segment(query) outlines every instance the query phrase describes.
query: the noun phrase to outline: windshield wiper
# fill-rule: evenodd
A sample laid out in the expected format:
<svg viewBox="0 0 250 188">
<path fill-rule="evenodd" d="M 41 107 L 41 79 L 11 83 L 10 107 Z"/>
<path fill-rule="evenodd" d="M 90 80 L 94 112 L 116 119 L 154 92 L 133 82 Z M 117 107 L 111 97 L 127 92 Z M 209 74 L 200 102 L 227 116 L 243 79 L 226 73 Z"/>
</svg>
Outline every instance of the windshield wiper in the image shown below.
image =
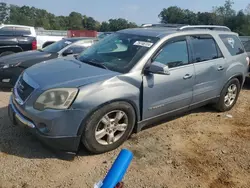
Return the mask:
<svg viewBox="0 0 250 188">
<path fill-rule="evenodd" d="M 77 59 L 82 62 L 84 62 L 88 64 L 102 68 L 109 70 L 104 64 L 105 63 L 99 63 L 95 62 L 98 60 L 94 59 L 84 59 L 80 60 L 80 59 L 76 57 L 76 59 Z"/>
</svg>

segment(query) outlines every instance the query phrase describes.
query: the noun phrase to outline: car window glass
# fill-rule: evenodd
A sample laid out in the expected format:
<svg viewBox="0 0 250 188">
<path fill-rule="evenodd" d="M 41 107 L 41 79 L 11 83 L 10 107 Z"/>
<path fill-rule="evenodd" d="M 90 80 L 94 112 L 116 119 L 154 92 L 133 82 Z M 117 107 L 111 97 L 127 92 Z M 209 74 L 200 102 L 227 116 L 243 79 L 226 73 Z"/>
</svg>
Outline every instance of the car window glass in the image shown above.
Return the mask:
<svg viewBox="0 0 250 188">
<path fill-rule="evenodd" d="M 79 54 L 80 53 L 86 49 L 86 47 L 79 45 L 74 45 L 70 46 L 67 50 L 68 52 L 68 50 L 72 50 L 73 52 L 73 54 Z"/>
<path fill-rule="evenodd" d="M 94 42 L 92 41 L 84 41 L 86 42 L 78 43 L 78 45 L 84 46 L 86 48 L 90 47 Z"/>
<path fill-rule="evenodd" d="M 127 39 L 122 39 L 124 40 L 117 40 L 104 44 L 100 50 L 99 49 L 98 53 L 103 53 L 118 52 L 124 52 L 128 50 L 128 46 L 129 42 Z"/>
<path fill-rule="evenodd" d="M 31 32 L 29 28 L 19 27 L 15 27 L 15 34 L 19 36 L 25 35 L 23 36 L 27 35 L 31 35 Z"/>
<path fill-rule="evenodd" d="M 122 33 L 114 33 L 100 40 L 85 50 L 81 54 L 78 59 L 83 62 L 93 62 L 104 65 L 104 66 L 113 71 L 122 73 L 126 73 L 134 67 L 134 66 L 160 38 L 155 37 L 145 36 L 132 34 Z"/>
<path fill-rule="evenodd" d="M 247 52 L 250 52 L 250 40 L 248 41 L 247 41 L 243 43 L 244 47 Z"/>
<path fill-rule="evenodd" d="M 8 26 L 0 28 L 0 35 L 14 35 L 14 28 L 12 27 L 8 27 L 10 26 L 6 27 Z"/>
<path fill-rule="evenodd" d="M 56 42 L 50 45 L 49 45 L 42 49 L 42 51 L 50 53 L 56 53 L 58 52 L 69 45 L 73 43 L 72 42 L 68 40 L 64 39 L 61 40 Z"/>
<path fill-rule="evenodd" d="M 155 59 L 154 61 L 159 62 L 163 64 L 168 65 L 170 69 L 171 68 L 180 66 L 185 65 L 189 63 L 188 51 L 187 47 L 187 43 L 185 39 L 182 40 L 170 43 L 164 46 L 159 54 Z"/>
<path fill-rule="evenodd" d="M 225 45 L 232 56 L 238 55 L 244 53 L 245 51 L 241 41 L 239 39 L 236 35 L 222 34 L 220 35 L 219 35 Z"/>
<path fill-rule="evenodd" d="M 212 60 L 218 58 L 222 56 L 222 55 L 217 45 L 212 37 L 208 35 L 204 35 L 202 36 L 191 36 L 190 38 L 193 49 L 194 62 L 200 62 Z"/>
</svg>

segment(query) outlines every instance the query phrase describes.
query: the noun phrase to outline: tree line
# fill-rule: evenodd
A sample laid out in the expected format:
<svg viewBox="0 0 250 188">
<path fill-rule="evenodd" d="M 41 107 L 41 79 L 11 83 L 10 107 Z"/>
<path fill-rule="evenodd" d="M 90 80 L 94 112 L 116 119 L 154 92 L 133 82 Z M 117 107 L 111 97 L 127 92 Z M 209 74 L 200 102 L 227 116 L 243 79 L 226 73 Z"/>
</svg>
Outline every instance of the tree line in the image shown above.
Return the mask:
<svg viewBox="0 0 250 188">
<path fill-rule="evenodd" d="M 43 9 L 39 9 L 34 7 L 26 6 L 9 5 L 3 2 L 0 2 L 0 23 L 24 25 L 38 27 L 43 27 L 44 29 L 57 30 L 67 30 L 71 29 L 78 30 L 82 29 L 102 31 L 102 32 L 109 31 L 115 31 L 127 28 L 138 27 L 135 23 L 127 21 L 126 19 L 121 18 L 115 19 L 111 19 L 106 22 L 101 23 L 96 20 L 92 17 L 87 16 L 77 12 L 72 12 L 67 16 L 57 16 Z"/>
<path fill-rule="evenodd" d="M 228 26 L 231 30 L 240 34 L 241 35 L 250 35 L 250 3 L 243 11 L 243 9 L 239 11 L 235 11 L 233 8 L 234 1 L 230 0 L 226 0 L 224 5 L 223 6 L 213 7 L 212 11 L 210 12 L 198 12 L 196 13 L 187 9 L 182 9 L 178 7 L 174 6 L 166 8 L 165 8 L 160 12 L 159 17 L 161 21 L 161 23 L 184 24 L 195 25 L 221 25 Z"/>
<path fill-rule="evenodd" d="M 108 21 L 100 22 L 96 20 L 92 17 L 87 16 L 77 12 L 72 12 L 67 16 L 57 16 L 43 9 L 39 9 L 34 7 L 25 6 L 10 5 L 0 1 L 0 23 L 11 24 L 27 25 L 37 27 L 42 27 L 45 29 L 59 30 L 80 29 L 94 30 L 103 32 L 108 31 L 115 31 L 127 28 L 132 28 L 137 27 L 136 23 L 127 21 L 127 20 L 122 18 L 114 19 L 109 19 Z M 227 26 L 233 30 L 241 35 L 250 35 L 250 5 L 243 10 L 237 11 L 233 9 L 234 2 L 231 0 L 226 0 L 224 6 L 213 7 L 212 12 L 194 12 L 190 10 L 181 8 L 176 6 L 165 8 L 160 12 L 158 16 L 162 23 L 180 24 L 199 25 L 197 24 L 210 25 L 223 25 Z"/>
</svg>

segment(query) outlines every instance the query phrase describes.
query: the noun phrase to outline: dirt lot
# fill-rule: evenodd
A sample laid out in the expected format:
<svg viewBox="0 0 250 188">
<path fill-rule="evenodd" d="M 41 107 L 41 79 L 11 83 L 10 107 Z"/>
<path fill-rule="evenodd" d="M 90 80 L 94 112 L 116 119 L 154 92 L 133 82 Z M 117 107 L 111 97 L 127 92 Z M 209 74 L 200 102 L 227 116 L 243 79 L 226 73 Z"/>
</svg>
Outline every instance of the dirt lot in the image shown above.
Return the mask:
<svg viewBox="0 0 250 188">
<path fill-rule="evenodd" d="M 236 187 L 246 188 L 250 187 L 250 86 L 242 91 L 238 102 L 234 109 L 226 113 L 217 113 L 211 108 L 202 108 L 178 118 L 171 120 L 164 124 L 147 129 L 134 136 L 122 146 L 133 151 L 135 157 L 125 179 L 126 187 L 136 188 L 143 187 L 180 188 L 184 187 L 191 188 L 206 187 L 213 188 Z M 7 117 L 7 105 L 10 92 L 0 92 L 0 187 L 20 187 L 24 188 L 35 187 L 81 187 L 83 188 L 92 187 L 95 182 L 104 177 L 107 170 L 119 152 L 121 148 L 106 154 L 91 156 L 82 149 L 78 156 L 72 161 L 59 159 L 57 155 L 41 145 L 34 137 L 22 129 L 16 126 L 12 126 Z"/>
</svg>

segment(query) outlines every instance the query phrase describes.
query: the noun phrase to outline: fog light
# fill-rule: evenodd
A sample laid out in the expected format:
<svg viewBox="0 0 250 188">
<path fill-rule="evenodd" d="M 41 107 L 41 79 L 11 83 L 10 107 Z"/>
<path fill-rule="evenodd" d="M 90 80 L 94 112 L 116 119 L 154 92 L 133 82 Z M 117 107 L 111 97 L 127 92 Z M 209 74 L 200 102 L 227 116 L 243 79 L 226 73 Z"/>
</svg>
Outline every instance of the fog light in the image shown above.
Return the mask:
<svg viewBox="0 0 250 188">
<path fill-rule="evenodd" d="M 47 124 L 41 123 L 40 123 L 36 126 L 39 131 L 43 133 L 48 133 L 49 131 L 46 125 Z"/>
<path fill-rule="evenodd" d="M 10 79 L 2 79 L 2 82 L 5 83 L 9 83 L 10 81 Z"/>
</svg>

